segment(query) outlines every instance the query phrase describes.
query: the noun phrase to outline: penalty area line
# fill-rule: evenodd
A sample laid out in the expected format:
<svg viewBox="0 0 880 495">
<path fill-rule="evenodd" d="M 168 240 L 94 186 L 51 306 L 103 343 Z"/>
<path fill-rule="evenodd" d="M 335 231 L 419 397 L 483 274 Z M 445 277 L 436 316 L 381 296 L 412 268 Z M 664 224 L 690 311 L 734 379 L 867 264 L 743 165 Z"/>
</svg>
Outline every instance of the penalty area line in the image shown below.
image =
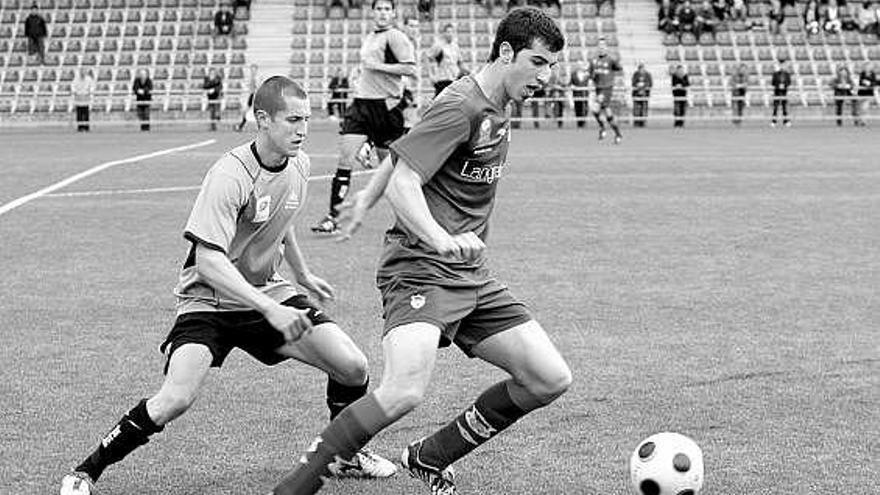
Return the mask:
<svg viewBox="0 0 880 495">
<path fill-rule="evenodd" d="M 143 188 L 133 189 L 107 190 L 84 191 L 61 193 L 51 193 L 45 194 L 42 196 L 49 198 L 90 197 L 100 196 L 121 195 L 141 194 L 164 193 L 195 191 L 199 190 L 201 186 L 176 186 L 172 187 Z M 309 177 L 309 181 L 313 181 L 330 179 L 334 176 L 329 174 Z M 372 173 L 372 169 L 363 171 L 355 171 L 351 175 L 360 175 Z"/>
<path fill-rule="evenodd" d="M 83 179 L 118 165 L 133 163 L 156 157 L 205 146 L 216 143 L 216 139 L 211 139 L 191 144 L 165 149 L 149 153 L 123 159 L 102 163 L 77 174 L 71 176 L 56 183 L 0 206 L 0 216 L 34 200 L 47 195 Z"/>
</svg>

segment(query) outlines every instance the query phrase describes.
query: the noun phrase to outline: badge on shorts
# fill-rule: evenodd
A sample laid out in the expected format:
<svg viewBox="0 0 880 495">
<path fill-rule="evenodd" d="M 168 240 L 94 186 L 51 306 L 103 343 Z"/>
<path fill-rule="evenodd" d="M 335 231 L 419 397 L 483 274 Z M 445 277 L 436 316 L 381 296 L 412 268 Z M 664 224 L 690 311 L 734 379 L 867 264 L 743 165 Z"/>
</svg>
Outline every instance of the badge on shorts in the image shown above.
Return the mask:
<svg viewBox="0 0 880 495">
<path fill-rule="evenodd" d="M 264 196 L 257 199 L 253 221 L 255 223 L 261 223 L 267 221 L 269 217 L 271 202 L 271 196 Z"/>
<path fill-rule="evenodd" d="M 413 294 L 410 299 L 410 304 L 413 309 L 418 309 L 422 308 L 425 304 L 426 300 L 425 296 L 420 294 Z"/>
</svg>

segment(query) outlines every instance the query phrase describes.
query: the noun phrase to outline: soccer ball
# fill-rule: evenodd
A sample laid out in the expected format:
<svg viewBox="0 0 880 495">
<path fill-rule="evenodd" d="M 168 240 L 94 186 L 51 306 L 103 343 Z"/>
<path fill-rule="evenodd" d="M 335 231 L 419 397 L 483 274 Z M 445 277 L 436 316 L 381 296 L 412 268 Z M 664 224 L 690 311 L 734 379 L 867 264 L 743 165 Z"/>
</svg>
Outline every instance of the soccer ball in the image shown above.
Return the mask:
<svg viewBox="0 0 880 495">
<path fill-rule="evenodd" d="M 632 454 L 630 461 L 630 473 L 633 490 L 636 495 L 697 495 L 703 484 L 704 469 L 702 452 L 699 446 L 691 439 L 678 433 L 664 432 L 652 435 L 641 442 Z"/>
</svg>

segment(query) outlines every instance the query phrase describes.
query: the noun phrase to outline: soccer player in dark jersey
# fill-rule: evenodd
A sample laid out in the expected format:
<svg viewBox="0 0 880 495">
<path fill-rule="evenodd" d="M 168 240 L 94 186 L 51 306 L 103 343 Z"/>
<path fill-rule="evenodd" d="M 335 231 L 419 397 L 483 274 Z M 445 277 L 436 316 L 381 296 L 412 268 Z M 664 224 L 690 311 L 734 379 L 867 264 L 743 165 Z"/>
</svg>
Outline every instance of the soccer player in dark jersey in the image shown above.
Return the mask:
<svg viewBox="0 0 880 495">
<path fill-rule="evenodd" d="M 566 362 L 527 308 L 487 269 L 485 243 L 497 187 L 508 166 L 507 155 L 511 134 L 505 107 L 510 101 L 521 102 L 547 84 L 565 41 L 556 23 L 538 8 L 515 8 L 499 23 L 488 63 L 478 72 L 454 82 L 434 100 L 420 122 L 391 146 L 392 157 L 383 162 L 367 187 L 352 197 L 357 218 L 384 193 L 394 209 L 397 221 L 387 233 L 376 280 L 382 295 L 385 321 L 383 343 L 385 369 L 380 387 L 346 409 L 316 438 L 295 469 L 286 475 L 272 492 L 276 495 L 306 495 L 319 491 L 327 464 L 337 456 L 347 457 L 384 428 L 413 410 L 424 399 L 439 348 L 455 344 L 469 356 L 477 357 L 506 371 L 511 377 L 488 388 L 456 418 L 429 436 L 415 441 L 403 449 L 401 463 L 410 474 L 428 484 L 433 495 L 456 494 L 451 464 L 510 426 L 529 412 L 549 404 L 565 392 L 573 379 Z"/>
<path fill-rule="evenodd" d="M 788 103 L 788 92 L 792 83 L 792 79 L 787 60 L 779 60 L 779 64 L 771 79 L 771 85 L 773 89 L 773 105 L 771 125 L 774 128 L 777 124 L 777 119 L 780 108 L 782 113 L 783 125 L 787 127 L 791 127 L 791 122 L 789 118 Z"/>
<path fill-rule="evenodd" d="M 597 56 L 590 60 L 589 65 L 590 78 L 594 86 L 595 104 L 594 116 L 599 125 L 599 141 L 607 136 L 606 124 L 611 127 L 615 134 L 614 143 L 619 144 L 622 139 L 622 135 L 614 117 L 611 107 L 613 99 L 615 75 L 622 70 L 620 63 L 608 53 L 606 41 L 603 37 L 599 39 Z"/>
<path fill-rule="evenodd" d="M 333 287 L 310 271 L 298 247 L 292 224 L 305 198 L 310 166 L 309 157 L 301 150 L 307 134 L 310 106 L 307 94 L 295 82 L 283 76 L 272 76 L 256 92 L 254 106 L 258 129 L 257 138 L 224 154 L 207 173 L 183 233 L 191 245 L 176 288 L 177 318 L 161 349 L 167 357 L 164 382 L 156 394 L 137 403 L 103 438 L 97 448 L 62 481 L 61 495 L 88 495 L 105 469 L 148 441 L 150 437 L 191 407 L 211 367 L 220 367 L 228 354 L 237 346 L 268 366 L 293 358 L 328 373 L 327 402 L 332 417 L 366 393 L 368 380 L 366 357 L 332 319 L 277 272 L 285 261 L 298 284 L 324 300 L 333 297 Z M 331 473 L 388 477 L 397 470 L 393 463 L 367 451 L 361 451 L 331 466 Z"/>
<path fill-rule="evenodd" d="M 372 7 L 375 29 L 365 37 L 360 51 L 361 71 L 353 92 L 353 101 L 346 111 L 341 128 L 338 168 L 331 182 L 329 213 L 312 227 L 312 231 L 322 234 L 333 234 L 337 232 L 338 206 L 344 201 L 350 186 L 352 168 L 358 163 L 370 168 L 369 147 L 374 148 L 380 161 L 388 154 L 388 145 L 404 133 L 404 76 L 416 77 L 417 71 L 414 44 L 405 33 L 393 25 L 396 13 L 394 0 L 373 0 Z"/>
</svg>

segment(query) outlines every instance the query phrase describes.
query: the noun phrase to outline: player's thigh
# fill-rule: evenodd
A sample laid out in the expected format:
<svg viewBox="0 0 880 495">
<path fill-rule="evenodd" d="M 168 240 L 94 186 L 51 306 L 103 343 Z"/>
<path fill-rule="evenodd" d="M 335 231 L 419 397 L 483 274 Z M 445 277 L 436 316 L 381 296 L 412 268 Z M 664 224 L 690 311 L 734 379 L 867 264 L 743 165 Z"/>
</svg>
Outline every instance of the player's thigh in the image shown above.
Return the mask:
<svg viewBox="0 0 880 495">
<path fill-rule="evenodd" d="M 538 396 L 551 395 L 564 391 L 572 381 L 571 372 L 566 362 L 543 328 L 533 319 L 504 331 L 493 334 L 475 345 L 471 350 L 474 355 L 508 372 L 518 384 Z"/>
<path fill-rule="evenodd" d="M 286 344 L 275 351 L 286 357 L 292 358 L 320 369 L 325 372 L 338 382 L 354 386 L 362 384 L 366 378 L 367 361 L 366 357 L 347 334 L 341 330 L 337 323 L 330 322 L 317 325 L 297 341 Z"/>
<path fill-rule="evenodd" d="M 185 409 L 195 399 L 207 376 L 213 361 L 214 357 L 208 346 L 198 343 L 185 343 L 174 350 L 168 361 L 165 378 L 159 391 L 154 398 L 154 402 L 161 411 L 159 416 L 163 416 L 166 410 L 174 410 Z"/>
<path fill-rule="evenodd" d="M 358 163 L 357 159 L 357 155 L 364 143 L 368 140 L 368 136 L 364 134 L 340 134 L 338 144 L 340 158 L 338 166 L 351 169 Z"/>
<path fill-rule="evenodd" d="M 384 367 L 381 385 L 373 392 L 387 414 L 394 417 L 404 414 L 420 403 L 428 386 L 436 361 L 437 348 L 440 341 L 441 331 L 437 325 L 425 322 L 414 322 L 401 325 L 389 330 L 383 340 Z"/>
</svg>

